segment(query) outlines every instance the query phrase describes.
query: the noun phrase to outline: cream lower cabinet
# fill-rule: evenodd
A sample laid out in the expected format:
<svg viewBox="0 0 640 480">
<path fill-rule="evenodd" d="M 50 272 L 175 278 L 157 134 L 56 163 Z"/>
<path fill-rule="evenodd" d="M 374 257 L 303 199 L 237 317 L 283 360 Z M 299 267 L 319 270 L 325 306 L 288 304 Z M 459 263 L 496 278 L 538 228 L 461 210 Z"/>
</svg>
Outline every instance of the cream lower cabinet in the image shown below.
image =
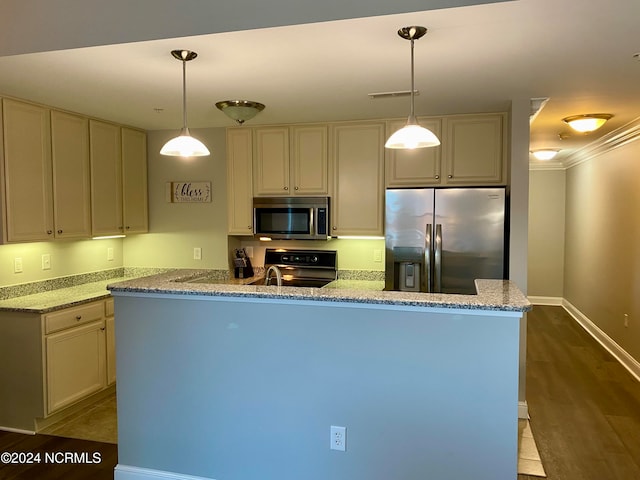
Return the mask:
<svg viewBox="0 0 640 480">
<path fill-rule="evenodd" d="M 44 348 L 46 383 L 47 415 L 57 411 L 107 387 L 107 336 L 105 318 L 108 311 L 106 304 L 109 300 L 103 300 L 57 311 L 44 316 Z"/>
<path fill-rule="evenodd" d="M 106 350 L 107 370 L 107 385 L 111 385 L 115 383 L 116 379 L 116 363 L 115 340 L 115 328 L 114 305 L 114 300 L 111 298 L 105 301 Z"/>
<path fill-rule="evenodd" d="M 364 122 L 361 123 L 336 124 L 332 126 L 331 138 L 332 146 L 332 160 L 334 177 L 333 194 L 331 200 L 331 236 L 383 236 L 384 220 L 384 158 L 385 124 L 381 122 Z"/>
<path fill-rule="evenodd" d="M 253 216 L 252 157 L 253 153 L 252 130 L 245 128 L 229 128 L 226 132 L 227 154 L 227 175 L 228 235 L 253 235 Z"/>
<path fill-rule="evenodd" d="M 47 391 L 47 408 L 48 414 L 54 412 L 106 387 L 106 354 L 105 323 L 104 319 L 89 324 L 65 330 L 56 334 L 48 335 L 46 339 Z"/>
</svg>

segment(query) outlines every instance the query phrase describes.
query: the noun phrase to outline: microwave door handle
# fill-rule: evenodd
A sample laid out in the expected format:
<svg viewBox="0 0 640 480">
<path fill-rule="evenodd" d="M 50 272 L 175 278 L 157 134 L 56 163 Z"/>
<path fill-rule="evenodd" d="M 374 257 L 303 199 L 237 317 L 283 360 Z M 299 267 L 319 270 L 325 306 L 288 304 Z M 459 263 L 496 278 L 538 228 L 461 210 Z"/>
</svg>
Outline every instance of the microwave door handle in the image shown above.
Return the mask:
<svg viewBox="0 0 640 480">
<path fill-rule="evenodd" d="M 316 208 L 312 208 L 310 209 L 309 222 L 309 231 L 311 235 L 316 236 L 317 234 L 316 230 L 314 227 L 315 224 L 314 219 Z"/>
</svg>

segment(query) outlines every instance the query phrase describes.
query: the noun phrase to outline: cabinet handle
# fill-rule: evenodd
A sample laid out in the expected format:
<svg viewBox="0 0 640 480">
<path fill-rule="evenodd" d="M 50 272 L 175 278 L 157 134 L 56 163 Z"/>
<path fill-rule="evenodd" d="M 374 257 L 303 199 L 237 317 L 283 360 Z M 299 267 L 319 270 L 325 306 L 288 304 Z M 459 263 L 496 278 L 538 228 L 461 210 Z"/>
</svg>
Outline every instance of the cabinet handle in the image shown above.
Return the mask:
<svg viewBox="0 0 640 480">
<path fill-rule="evenodd" d="M 284 189 L 285 191 L 289 189 L 288 186 L 285 186 Z"/>
<path fill-rule="evenodd" d="M 449 179 L 453 178 L 453 175 L 448 175 L 448 178 L 451 178 Z"/>
<path fill-rule="evenodd" d="M 252 230 L 252 226 L 250 224 L 247 228 L 250 230 Z"/>
<path fill-rule="evenodd" d="M 333 230 L 337 230 L 337 227 L 335 226 L 332 227 Z"/>
<path fill-rule="evenodd" d="M 439 175 L 435 175 L 435 178 L 436 180 L 440 178 L 440 176 Z"/>
<path fill-rule="evenodd" d="M 129 228 L 130 230 L 130 226 L 126 226 L 127 231 Z"/>
<path fill-rule="evenodd" d="M 47 230 L 47 234 L 50 235 L 53 233 L 52 230 Z"/>
<path fill-rule="evenodd" d="M 80 315 L 76 315 L 76 317 L 75 317 L 77 321 L 81 320 L 82 318 L 82 316 Z"/>
<path fill-rule="evenodd" d="M 57 232 L 59 234 L 61 234 L 63 232 L 60 228 Z"/>
<path fill-rule="evenodd" d="M 102 331 L 105 331 L 105 327 L 103 327 L 99 329 Z"/>
<path fill-rule="evenodd" d="M 299 187 L 297 186 L 294 187 L 295 190 L 299 190 Z"/>
</svg>

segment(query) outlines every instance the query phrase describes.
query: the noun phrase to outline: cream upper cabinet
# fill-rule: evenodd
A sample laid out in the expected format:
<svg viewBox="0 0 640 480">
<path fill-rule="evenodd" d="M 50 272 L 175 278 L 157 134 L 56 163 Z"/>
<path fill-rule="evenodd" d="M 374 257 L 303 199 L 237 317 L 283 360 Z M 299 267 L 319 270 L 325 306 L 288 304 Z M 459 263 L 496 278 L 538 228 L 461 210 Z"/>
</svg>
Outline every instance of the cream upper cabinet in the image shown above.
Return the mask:
<svg viewBox="0 0 640 480">
<path fill-rule="evenodd" d="M 53 195 L 55 238 L 86 238 L 91 236 L 91 206 L 88 120 L 84 117 L 53 110 L 51 110 L 51 132 L 53 176 Z"/>
<path fill-rule="evenodd" d="M 439 185 L 441 181 L 441 146 L 408 150 L 400 149 L 385 149 L 386 160 L 385 181 L 387 187 L 418 187 L 432 185 Z M 431 130 L 442 142 L 441 127 L 441 119 L 425 119 L 419 118 L 418 121 L 420 125 Z M 390 136 L 396 131 L 406 125 L 406 120 L 387 122 L 386 138 Z"/>
<path fill-rule="evenodd" d="M 328 151 L 327 126 L 323 125 L 291 126 L 290 161 L 291 165 L 290 174 L 290 186 L 293 190 L 292 195 L 319 196 L 325 196 L 329 195 Z"/>
<path fill-rule="evenodd" d="M 297 195 L 312 196 L 327 196 L 329 191 L 328 179 L 327 125 L 303 125 L 290 127 L 268 127 L 255 129 L 254 173 L 254 196 L 293 196 Z"/>
<path fill-rule="evenodd" d="M 253 235 L 253 213 L 252 160 L 253 156 L 252 129 L 242 128 L 230 128 L 226 130 L 227 164 L 228 232 L 231 235 Z"/>
<path fill-rule="evenodd" d="M 384 158 L 385 124 L 381 122 L 365 122 L 361 123 L 337 124 L 332 126 L 332 158 L 334 181 L 331 209 L 331 235 L 371 235 L 378 236 L 383 235 L 384 187 Z"/>
<path fill-rule="evenodd" d="M 274 196 L 278 195 L 287 196 L 291 193 L 289 186 L 289 127 L 274 127 L 272 128 L 255 128 L 255 146 L 253 171 L 254 181 L 254 196 Z"/>
<path fill-rule="evenodd" d="M 11 242 L 48 240 L 54 238 L 50 121 L 49 109 L 26 103 L 3 98 L 3 120 L 4 188 L 5 240 Z"/>
<path fill-rule="evenodd" d="M 148 231 L 148 205 L 147 182 L 147 156 L 146 133 L 138 130 L 122 127 L 121 132 L 121 137 L 123 196 L 123 222 L 125 234 L 144 233 Z"/>
<path fill-rule="evenodd" d="M 504 113 L 463 115 L 443 118 L 445 137 L 443 143 L 444 154 L 443 171 L 444 176 L 443 183 L 447 185 L 479 185 L 506 184 L 506 163 L 504 159 L 506 136 L 503 131 L 506 122 Z"/>
<path fill-rule="evenodd" d="M 114 235 L 123 233 L 121 140 L 121 131 L 118 125 L 90 119 L 90 145 L 92 206 L 92 236 L 99 236 Z"/>
</svg>

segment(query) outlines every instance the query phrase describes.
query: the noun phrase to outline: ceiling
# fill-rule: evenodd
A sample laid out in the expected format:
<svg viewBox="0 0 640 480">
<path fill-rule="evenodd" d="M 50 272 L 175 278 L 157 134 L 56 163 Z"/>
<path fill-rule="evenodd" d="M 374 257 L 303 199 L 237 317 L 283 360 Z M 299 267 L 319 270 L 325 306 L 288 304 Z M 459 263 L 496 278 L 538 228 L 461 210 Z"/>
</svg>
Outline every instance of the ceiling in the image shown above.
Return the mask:
<svg viewBox="0 0 640 480">
<path fill-rule="evenodd" d="M 565 159 L 578 149 L 640 117 L 640 60 L 633 55 L 640 52 L 639 0 L 520 0 L 509 2 L 309 24 L 0 57 L 0 93 L 151 130 L 181 128 L 182 119 L 182 66 L 169 54 L 172 49 L 196 50 L 198 58 L 187 64 L 188 124 L 191 129 L 230 126 L 233 122 L 213 106 L 217 100 L 242 99 L 260 101 L 267 106 L 250 124 L 292 123 L 407 116 L 410 107 L 407 96 L 370 100 L 368 93 L 410 90 L 409 43 L 395 34 L 401 26 L 424 25 L 429 33 L 415 43 L 416 111 L 419 116 L 508 110 L 512 99 L 550 98 L 531 125 L 530 148 L 562 148 L 557 160 Z M 595 135 L 571 134 L 561 118 L 580 113 L 610 113 L 615 116 Z"/>
</svg>

